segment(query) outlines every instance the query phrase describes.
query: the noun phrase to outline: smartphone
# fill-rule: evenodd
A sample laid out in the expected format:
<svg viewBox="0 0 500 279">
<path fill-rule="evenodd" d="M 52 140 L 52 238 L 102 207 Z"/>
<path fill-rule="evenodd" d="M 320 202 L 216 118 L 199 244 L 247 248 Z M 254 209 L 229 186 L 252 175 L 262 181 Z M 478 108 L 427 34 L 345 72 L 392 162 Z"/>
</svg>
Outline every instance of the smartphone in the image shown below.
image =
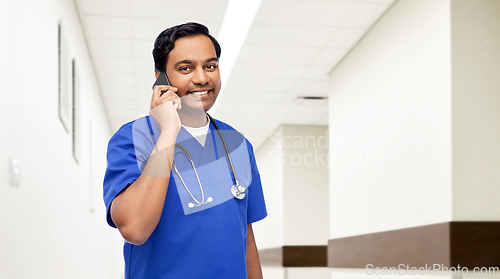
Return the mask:
<svg viewBox="0 0 500 279">
<path fill-rule="evenodd" d="M 171 85 L 165 72 L 163 70 L 159 75 L 157 79 L 153 85 L 153 90 L 155 85 L 166 85 L 170 86 Z M 165 92 L 167 91 L 160 93 L 160 98 Z"/>
</svg>

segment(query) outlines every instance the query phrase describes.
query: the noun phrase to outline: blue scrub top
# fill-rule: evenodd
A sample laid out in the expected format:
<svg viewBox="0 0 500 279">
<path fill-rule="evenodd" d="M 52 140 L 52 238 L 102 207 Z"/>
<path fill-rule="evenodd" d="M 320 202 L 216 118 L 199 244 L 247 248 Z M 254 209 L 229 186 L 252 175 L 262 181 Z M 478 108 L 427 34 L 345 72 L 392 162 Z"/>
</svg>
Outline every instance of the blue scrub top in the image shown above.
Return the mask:
<svg viewBox="0 0 500 279">
<path fill-rule="evenodd" d="M 230 126 L 222 122 L 215 120 L 222 132 L 228 146 L 240 184 L 247 186 L 247 195 L 241 201 L 232 197 L 230 189 L 234 182 L 224 146 L 214 125 L 211 122 L 204 147 L 182 127 L 175 142 L 187 148 L 191 154 L 203 187 L 205 198 L 212 197 L 213 201 L 202 206 L 188 207 L 188 203 L 197 203 L 189 196 L 176 173 L 172 170 L 162 215 L 156 229 L 143 245 L 138 246 L 124 242 L 125 279 L 152 278 L 232 278 L 247 278 L 246 267 L 246 225 L 262 219 L 267 215 L 259 173 L 256 165 L 252 146 L 243 136 Z M 128 123 L 121 127 L 109 141 L 107 157 L 108 164 L 104 181 L 104 199 L 107 209 L 107 221 L 110 226 L 116 227 L 110 216 L 110 206 L 113 199 L 126 187 L 134 182 L 140 175 L 159 136 L 159 130 L 152 118 L 147 116 Z M 201 202 L 201 192 L 190 162 L 177 148 L 174 158 L 185 184 L 197 200 Z"/>
</svg>

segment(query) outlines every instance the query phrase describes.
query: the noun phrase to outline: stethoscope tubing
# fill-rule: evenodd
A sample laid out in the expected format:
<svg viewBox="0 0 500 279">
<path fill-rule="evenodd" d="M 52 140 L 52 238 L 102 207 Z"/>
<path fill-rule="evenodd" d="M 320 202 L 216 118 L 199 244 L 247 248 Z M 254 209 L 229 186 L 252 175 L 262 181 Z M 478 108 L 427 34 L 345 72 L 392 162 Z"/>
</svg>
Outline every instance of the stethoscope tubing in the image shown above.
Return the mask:
<svg viewBox="0 0 500 279">
<path fill-rule="evenodd" d="M 184 187 L 193 200 L 199 205 L 203 204 L 205 203 L 204 192 L 198 175 L 191 155 L 187 149 L 183 146 L 179 144 L 176 144 L 175 147 L 181 149 L 185 152 L 175 152 L 174 155 L 178 153 L 184 154 L 190 161 L 191 164 L 199 185 L 202 197 L 200 202 L 195 198 L 188 188 L 177 168 L 175 162 L 175 160 L 173 160 L 173 164 L 174 170 L 177 174 L 181 181 Z"/>
<path fill-rule="evenodd" d="M 230 153 L 225 140 L 223 136 L 221 131 L 216 123 L 211 116 L 207 113 L 207 115 L 212 123 L 216 128 L 219 134 L 225 149 L 230 166 L 232 170 L 233 175 L 235 180 L 236 185 L 240 185 L 239 184 L 235 169 L 231 158 Z"/>
<path fill-rule="evenodd" d="M 172 165 L 176 173 L 180 179 L 184 187 L 193 200 L 196 202 L 196 205 L 192 203 L 188 203 L 189 207 L 200 206 L 207 203 L 211 202 L 213 198 L 209 197 L 205 202 L 204 191 L 191 155 L 189 151 L 185 147 L 180 144 L 175 144 L 175 148 L 181 149 L 183 151 L 174 152 L 174 156 L 178 153 L 184 154 L 189 160 L 191 164 L 199 185 L 201 194 L 201 202 L 196 199 L 187 186 L 179 172 L 176 166 L 175 158 Z M 224 138 L 220 129 L 217 124 L 207 112 L 207 116 L 208 116 L 212 124 L 214 125 L 218 132 L 225 149 L 227 156 L 233 175 L 236 184 L 232 186 L 231 191 L 234 197 L 239 199 L 243 199 L 245 195 L 246 189 L 243 185 L 240 185 L 237 176 L 227 144 Z"/>
</svg>

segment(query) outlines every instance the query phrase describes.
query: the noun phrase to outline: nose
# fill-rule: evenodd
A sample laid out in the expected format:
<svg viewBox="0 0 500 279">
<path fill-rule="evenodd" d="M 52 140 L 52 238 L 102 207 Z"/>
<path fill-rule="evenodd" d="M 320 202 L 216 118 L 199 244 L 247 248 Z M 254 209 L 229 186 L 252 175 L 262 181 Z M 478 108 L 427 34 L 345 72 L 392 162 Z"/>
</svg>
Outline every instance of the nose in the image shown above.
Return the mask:
<svg viewBox="0 0 500 279">
<path fill-rule="evenodd" d="M 192 82 L 195 84 L 200 85 L 204 85 L 208 83 L 209 82 L 209 78 L 207 74 L 203 69 L 197 68 L 193 73 Z"/>
</svg>

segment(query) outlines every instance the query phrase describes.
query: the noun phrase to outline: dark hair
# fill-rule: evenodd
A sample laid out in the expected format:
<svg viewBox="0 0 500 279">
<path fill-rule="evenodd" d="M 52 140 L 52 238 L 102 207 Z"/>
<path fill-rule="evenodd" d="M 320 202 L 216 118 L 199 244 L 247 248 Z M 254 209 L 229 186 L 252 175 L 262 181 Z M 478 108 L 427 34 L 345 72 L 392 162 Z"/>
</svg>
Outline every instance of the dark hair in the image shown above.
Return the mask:
<svg viewBox="0 0 500 279">
<path fill-rule="evenodd" d="M 200 35 L 204 35 L 208 37 L 212 42 L 214 46 L 217 58 L 218 59 L 220 58 L 221 50 L 220 46 L 216 39 L 209 34 L 209 30 L 205 25 L 193 22 L 187 22 L 189 23 L 182 24 L 168 28 L 161 32 L 156 39 L 154 43 L 154 48 L 152 52 L 154 60 L 155 66 L 155 70 L 165 71 L 168 55 L 172 50 L 175 46 L 175 41 L 180 38 Z"/>
</svg>

